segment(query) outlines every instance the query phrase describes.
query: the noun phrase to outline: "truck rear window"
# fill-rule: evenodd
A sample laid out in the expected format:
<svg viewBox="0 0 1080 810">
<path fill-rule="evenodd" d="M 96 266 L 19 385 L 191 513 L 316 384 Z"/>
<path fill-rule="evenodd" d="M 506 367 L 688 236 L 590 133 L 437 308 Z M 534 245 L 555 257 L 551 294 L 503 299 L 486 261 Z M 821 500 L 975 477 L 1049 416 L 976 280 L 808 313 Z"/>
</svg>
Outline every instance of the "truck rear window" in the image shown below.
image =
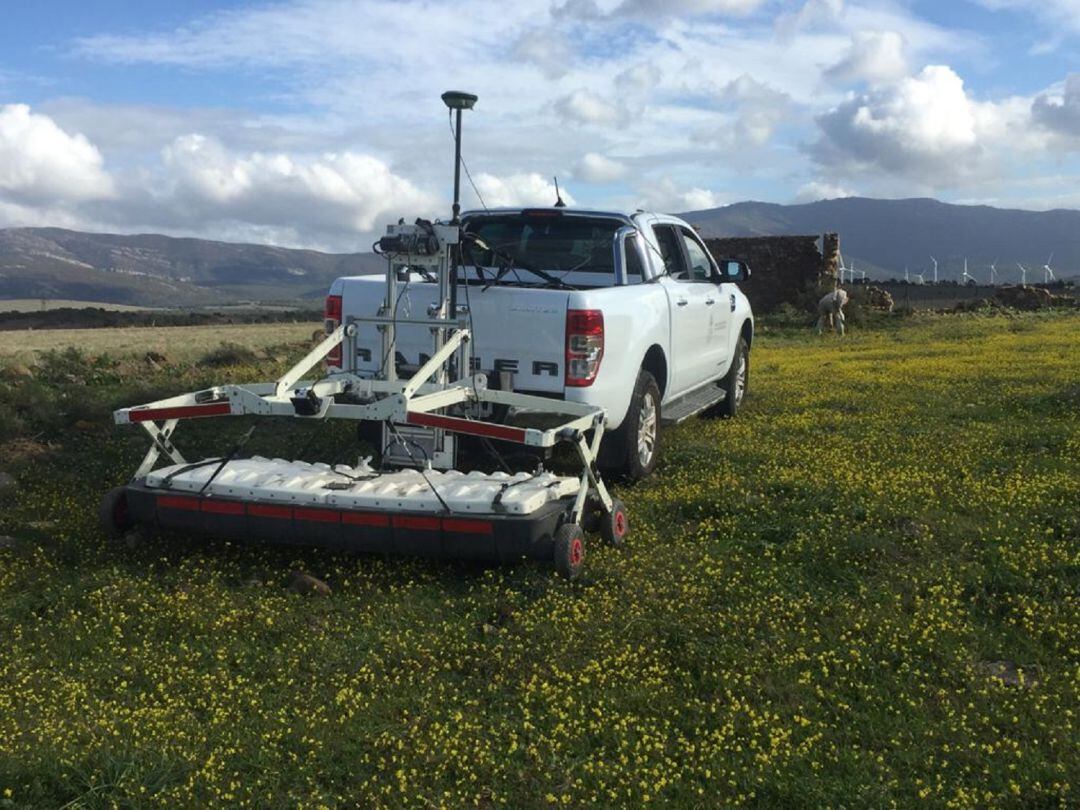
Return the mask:
<svg viewBox="0 0 1080 810">
<path fill-rule="evenodd" d="M 557 275 L 564 273 L 614 273 L 614 239 L 616 232 L 624 223 L 608 218 L 557 215 L 531 216 L 527 214 L 470 217 L 465 224 L 466 229 L 480 238 L 492 250 L 486 251 L 475 247 L 471 248 L 469 262 L 488 268 L 500 268 L 508 264 L 510 258 L 524 266 L 533 267 Z"/>
</svg>

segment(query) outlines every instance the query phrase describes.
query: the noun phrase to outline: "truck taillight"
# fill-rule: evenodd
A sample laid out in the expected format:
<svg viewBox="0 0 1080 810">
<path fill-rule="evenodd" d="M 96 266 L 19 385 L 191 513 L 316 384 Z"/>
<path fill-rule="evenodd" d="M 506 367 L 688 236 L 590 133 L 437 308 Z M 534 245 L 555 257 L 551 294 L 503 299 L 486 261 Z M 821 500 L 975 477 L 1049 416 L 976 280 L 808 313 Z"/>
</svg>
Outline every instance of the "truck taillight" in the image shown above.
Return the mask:
<svg viewBox="0 0 1080 810">
<path fill-rule="evenodd" d="M 600 310 L 567 310 L 565 356 L 566 361 L 565 384 L 569 387 L 586 387 L 592 385 L 599 370 L 604 350 L 604 330 L 603 315 Z"/>
<path fill-rule="evenodd" d="M 325 299 L 324 320 L 325 331 L 328 336 L 340 325 L 342 316 L 342 297 L 338 295 L 330 295 Z M 342 347 L 340 343 L 329 352 L 325 359 L 325 365 L 340 368 L 342 364 Z"/>
</svg>

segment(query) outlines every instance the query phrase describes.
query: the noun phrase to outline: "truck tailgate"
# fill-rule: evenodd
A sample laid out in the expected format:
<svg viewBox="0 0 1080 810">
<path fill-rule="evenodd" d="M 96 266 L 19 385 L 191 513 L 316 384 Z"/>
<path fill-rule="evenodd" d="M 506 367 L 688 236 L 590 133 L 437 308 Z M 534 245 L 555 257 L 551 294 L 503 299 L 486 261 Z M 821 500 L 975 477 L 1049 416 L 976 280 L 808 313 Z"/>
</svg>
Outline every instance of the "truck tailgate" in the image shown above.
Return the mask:
<svg viewBox="0 0 1080 810">
<path fill-rule="evenodd" d="M 565 325 L 568 296 L 567 291 L 503 286 L 483 290 L 478 285 L 467 289 L 463 285 L 458 287 L 458 304 L 470 307 L 476 369 L 486 372 L 507 372 L 512 374 L 514 390 L 562 394 L 564 389 Z M 342 304 L 344 317 L 377 315 L 385 290 L 385 282 L 380 276 L 345 279 Z M 398 364 L 418 365 L 432 353 L 432 335 L 427 327 L 400 324 L 397 328 Z M 427 317 L 427 307 L 437 299 L 437 284 L 413 281 L 400 296 L 397 316 L 402 319 Z M 380 336 L 374 325 L 364 324 L 358 331 L 355 369 L 360 372 L 376 372 L 382 364 Z"/>
</svg>

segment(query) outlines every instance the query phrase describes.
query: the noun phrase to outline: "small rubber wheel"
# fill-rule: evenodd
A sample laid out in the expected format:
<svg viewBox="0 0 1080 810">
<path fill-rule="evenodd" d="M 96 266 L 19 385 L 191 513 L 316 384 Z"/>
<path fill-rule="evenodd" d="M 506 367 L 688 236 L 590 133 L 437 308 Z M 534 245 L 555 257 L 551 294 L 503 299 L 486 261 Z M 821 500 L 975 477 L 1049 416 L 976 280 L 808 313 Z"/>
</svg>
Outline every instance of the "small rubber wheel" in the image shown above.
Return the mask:
<svg viewBox="0 0 1080 810">
<path fill-rule="evenodd" d="M 613 498 L 611 512 L 607 514 L 601 513 L 600 524 L 601 535 L 608 544 L 617 547 L 623 544 L 629 532 L 629 520 L 623 502 L 617 498 Z"/>
<path fill-rule="evenodd" d="M 578 524 L 572 523 L 565 523 L 556 530 L 554 538 L 554 556 L 556 569 L 567 579 L 573 581 L 579 576 L 584 564 L 585 554 L 584 532 Z"/>
<path fill-rule="evenodd" d="M 121 486 L 111 489 L 102 499 L 99 510 L 99 522 L 102 529 L 109 538 L 120 538 L 133 526 L 129 513 L 126 488 Z"/>
</svg>

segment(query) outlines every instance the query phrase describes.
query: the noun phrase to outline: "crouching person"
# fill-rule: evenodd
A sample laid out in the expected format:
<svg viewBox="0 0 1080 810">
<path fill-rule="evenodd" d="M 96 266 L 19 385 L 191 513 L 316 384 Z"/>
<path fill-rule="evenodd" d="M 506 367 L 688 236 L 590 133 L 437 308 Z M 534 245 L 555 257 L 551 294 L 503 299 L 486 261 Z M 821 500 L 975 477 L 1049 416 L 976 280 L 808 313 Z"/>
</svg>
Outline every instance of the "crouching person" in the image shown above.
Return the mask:
<svg viewBox="0 0 1080 810">
<path fill-rule="evenodd" d="M 849 299 L 845 290 L 838 287 L 833 291 L 828 293 L 821 298 L 818 305 L 819 318 L 817 324 L 817 334 L 822 334 L 826 326 L 834 327 L 838 335 L 843 336 L 845 331 L 845 323 L 843 308 Z"/>
</svg>

